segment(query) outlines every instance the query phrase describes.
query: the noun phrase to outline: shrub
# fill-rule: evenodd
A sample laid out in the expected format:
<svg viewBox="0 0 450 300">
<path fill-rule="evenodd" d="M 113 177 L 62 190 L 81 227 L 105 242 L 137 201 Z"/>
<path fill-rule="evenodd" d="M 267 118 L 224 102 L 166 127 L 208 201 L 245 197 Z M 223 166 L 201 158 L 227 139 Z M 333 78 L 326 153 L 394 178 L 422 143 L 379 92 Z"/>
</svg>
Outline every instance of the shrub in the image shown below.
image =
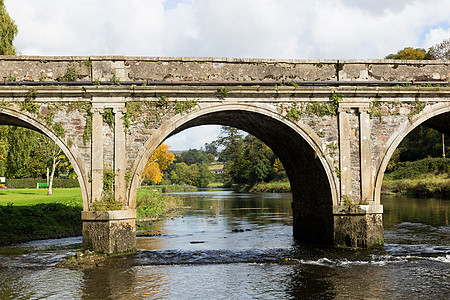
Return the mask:
<svg viewBox="0 0 450 300">
<path fill-rule="evenodd" d="M 7 179 L 6 182 L 6 186 L 9 188 L 17 189 L 30 188 L 34 188 L 35 190 L 37 183 L 47 182 L 46 181 L 46 179 L 43 179 L 26 178 L 22 179 Z M 79 184 L 77 179 L 57 179 L 55 178 L 53 182 L 53 188 L 74 188 L 79 187 Z"/>
</svg>

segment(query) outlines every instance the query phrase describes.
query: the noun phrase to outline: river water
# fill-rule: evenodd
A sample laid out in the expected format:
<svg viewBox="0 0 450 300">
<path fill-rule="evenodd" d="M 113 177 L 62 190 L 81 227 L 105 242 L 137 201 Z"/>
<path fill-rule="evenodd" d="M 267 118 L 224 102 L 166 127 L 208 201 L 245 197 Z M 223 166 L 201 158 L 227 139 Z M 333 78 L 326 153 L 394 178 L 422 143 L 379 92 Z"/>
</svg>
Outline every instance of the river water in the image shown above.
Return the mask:
<svg viewBox="0 0 450 300">
<path fill-rule="evenodd" d="M 71 270 L 58 268 L 54 265 L 69 254 L 73 254 L 81 249 L 81 237 L 38 241 L 0 248 L 0 299 L 410 299 L 450 299 L 450 200 L 401 198 L 395 197 L 384 198 L 382 202 L 384 206 L 385 247 L 375 250 L 352 250 L 329 247 L 296 244 L 292 237 L 292 212 L 290 208 L 291 196 L 287 194 L 247 194 L 224 190 L 208 190 L 194 193 L 179 194 L 192 209 L 148 227 L 150 237 L 138 237 L 138 253 L 125 257 L 118 257 L 95 269 Z"/>
</svg>

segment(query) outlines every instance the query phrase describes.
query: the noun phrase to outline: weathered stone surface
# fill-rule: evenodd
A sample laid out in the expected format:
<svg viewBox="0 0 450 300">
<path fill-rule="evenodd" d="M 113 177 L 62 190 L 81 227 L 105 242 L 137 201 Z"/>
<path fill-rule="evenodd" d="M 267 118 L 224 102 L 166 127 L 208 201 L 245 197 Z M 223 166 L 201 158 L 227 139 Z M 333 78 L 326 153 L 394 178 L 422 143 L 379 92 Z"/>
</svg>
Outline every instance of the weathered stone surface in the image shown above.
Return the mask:
<svg viewBox="0 0 450 300">
<path fill-rule="evenodd" d="M 83 228 L 83 249 L 93 250 L 100 253 L 113 253 L 134 251 L 136 248 L 136 228 L 135 224 L 136 212 L 135 210 L 126 210 L 122 211 L 98 211 L 92 212 L 82 211 Z"/>
</svg>

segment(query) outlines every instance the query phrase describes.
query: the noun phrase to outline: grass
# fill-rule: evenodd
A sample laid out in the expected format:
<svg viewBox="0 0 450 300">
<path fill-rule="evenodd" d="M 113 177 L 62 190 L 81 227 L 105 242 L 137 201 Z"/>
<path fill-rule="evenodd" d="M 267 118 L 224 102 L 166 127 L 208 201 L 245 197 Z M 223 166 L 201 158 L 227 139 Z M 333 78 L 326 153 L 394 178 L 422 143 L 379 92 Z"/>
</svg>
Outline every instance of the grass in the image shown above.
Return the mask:
<svg viewBox="0 0 450 300">
<path fill-rule="evenodd" d="M 383 180 L 382 191 L 383 194 L 390 194 L 407 195 L 417 197 L 449 198 L 450 198 L 450 178 L 448 173 L 438 174 L 434 174 L 422 174 L 416 179 L 391 179 L 387 178 Z"/>
<path fill-rule="evenodd" d="M 425 159 L 409 162 L 398 163 L 393 171 L 385 174 L 382 186 L 382 193 L 387 194 L 391 194 L 408 195 L 416 197 L 450 198 L 450 160 L 439 158 L 425 158 Z"/>
<path fill-rule="evenodd" d="M 47 195 L 47 189 L 0 189 L 0 205 L 6 205 L 9 203 L 13 203 L 14 206 L 27 206 L 39 204 L 52 203 L 60 203 L 73 206 L 82 206 L 82 201 L 81 192 L 80 188 L 68 188 L 64 189 L 53 189 L 53 195 Z"/>
<path fill-rule="evenodd" d="M 221 182 L 210 182 L 207 187 L 210 188 L 218 188 L 223 187 L 224 184 Z"/>
<path fill-rule="evenodd" d="M 163 194 L 149 190 L 141 190 L 137 198 L 137 220 L 154 220 L 165 216 L 169 213 L 177 209 L 181 204 L 181 200 L 177 197 L 170 195 Z"/>
<path fill-rule="evenodd" d="M 249 192 L 270 193 L 290 193 L 291 191 L 290 181 L 274 181 L 272 182 L 266 183 L 264 182 L 255 184 L 254 186 L 245 185 L 239 187 L 239 191 L 244 192 L 242 191 Z"/>
<path fill-rule="evenodd" d="M 155 190 L 161 193 L 165 193 L 184 192 L 190 192 L 197 191 L 197 187 L 188 185 L 149 185 L 147 186 L 142 186 L 138 191 L 138 196 L 146 190 Z"/>
<path fill-rule="evenodd" d="M 0 244 L 4 244 L 29 240 L 60 237 L 77 235 L 81 235 L 82 224 L 81 217 L 82 205 L 81 188 L 67 188 L 65 189 L 53 189 L 53 195 L 47 195 L 47 189 L 0 189 Z M 137 191 L 137 206 L 138 219 L 156 219 L 161 218 L 181 205 L 180 200 L 173 196 L 153 192 L 151 189 L 141 189 Z"/>
</svg>

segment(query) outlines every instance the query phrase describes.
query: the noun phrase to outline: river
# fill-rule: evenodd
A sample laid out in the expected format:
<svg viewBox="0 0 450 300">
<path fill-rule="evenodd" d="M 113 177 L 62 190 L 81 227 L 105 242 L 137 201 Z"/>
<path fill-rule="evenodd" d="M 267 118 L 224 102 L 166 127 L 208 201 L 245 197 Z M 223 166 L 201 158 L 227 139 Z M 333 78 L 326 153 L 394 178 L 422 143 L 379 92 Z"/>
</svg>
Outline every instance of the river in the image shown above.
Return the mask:
<svg viewBox="0 0 450 300">
<path fill-rule="evenodd" d="M 125 257 L 116 257 L 103 266 L 86 270 L 73 270 L 56 268 L 55 264 L 69 254 L 73 254 L 81 249 L 81 237 L 38 241 L 0 248 L 0 299 L 410 299 L 450 299 L 450 200 L 386 197 L 381 201 L 384 206 L 385 245 L 382 249 L 352 250 L 320 246 L 296 244 L 292 237 L 292 212 L 290 208 L 291 194 L 252 194 L 221 190 L 207 190 L 198 192 L 179 194 L 192 209 L 149 227 L 151 237 L 138 237 L 138 253 Z"/>
</svg>

